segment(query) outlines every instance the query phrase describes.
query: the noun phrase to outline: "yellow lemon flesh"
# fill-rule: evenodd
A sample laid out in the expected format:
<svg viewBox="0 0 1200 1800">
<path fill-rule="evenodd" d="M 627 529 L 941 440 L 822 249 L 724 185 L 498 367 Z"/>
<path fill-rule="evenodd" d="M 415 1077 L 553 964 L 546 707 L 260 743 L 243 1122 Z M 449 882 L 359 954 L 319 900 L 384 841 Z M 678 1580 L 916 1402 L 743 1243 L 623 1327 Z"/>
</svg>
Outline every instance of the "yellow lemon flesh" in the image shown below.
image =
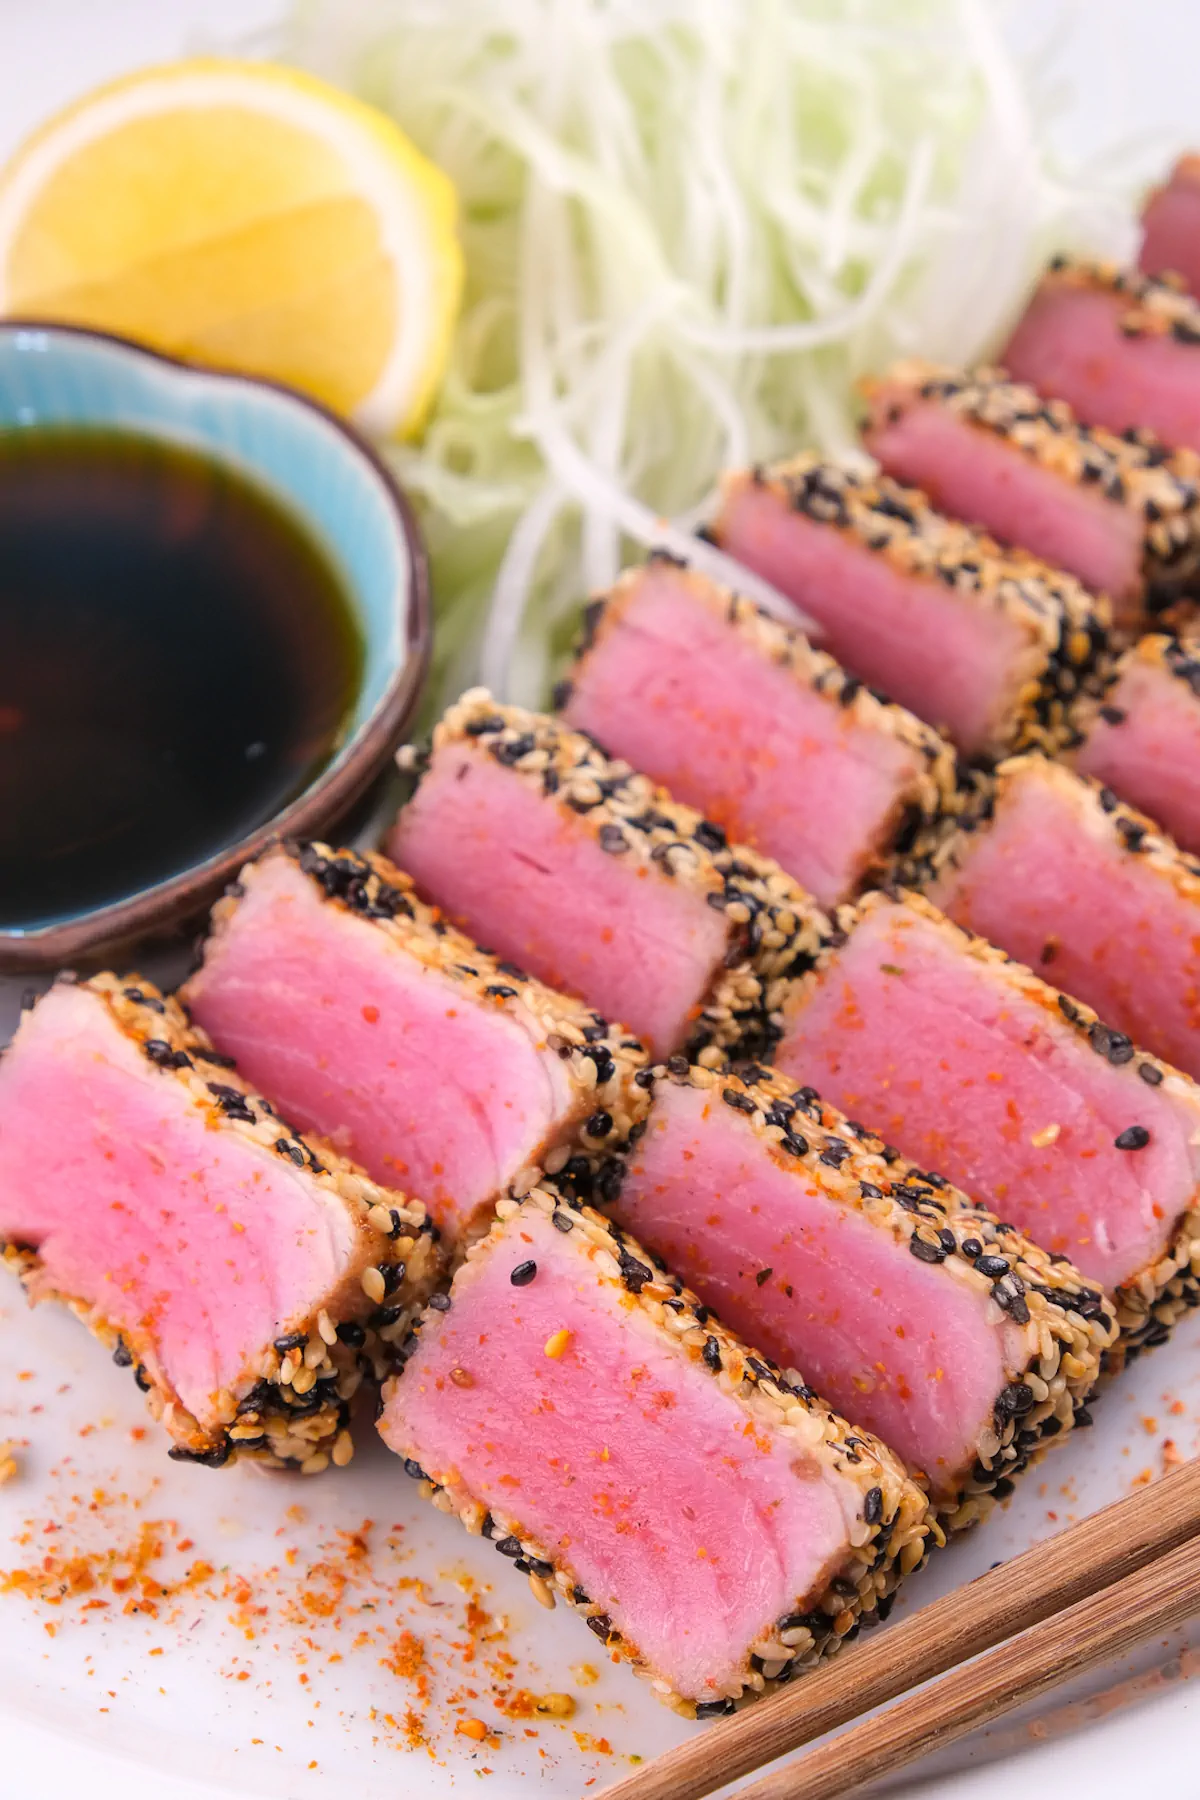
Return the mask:
<svg viewBox="0 0 1200 1800">
<path fill-rule="evenodd" d="M 463 279 L 452 184 L 383 115 L 309 76 L 271 65 L 194 58 L 134 75 L 94 92 L 41 127 L 0 174 L 0 314 L 78 324 L 128 335 L 171 354 L 291 383 L 377 434 L 403 435 L 418 426 L 443 371 Z"/>
</svg>

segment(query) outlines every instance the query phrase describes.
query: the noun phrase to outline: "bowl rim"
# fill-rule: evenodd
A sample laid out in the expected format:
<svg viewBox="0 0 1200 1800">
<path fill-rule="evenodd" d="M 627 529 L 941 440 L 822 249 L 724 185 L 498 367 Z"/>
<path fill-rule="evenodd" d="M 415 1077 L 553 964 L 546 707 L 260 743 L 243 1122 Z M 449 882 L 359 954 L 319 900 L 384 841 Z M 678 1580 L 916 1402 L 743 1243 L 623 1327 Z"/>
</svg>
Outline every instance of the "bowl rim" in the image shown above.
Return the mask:
<svg viewBox="0 0 1200 1800">
<path fill-rule="evenodd" d="M 333 762 L 299 795 L 259 827 L 204 860 L 135 893 L 68 919 L 25 930 L 0 928 L 0 973 L 40 970 L 76 956 L 179 925 L 271 845 L 287 838 L 304 838 L 349 809 L 389 761 L 411 719 L 429 672 L 432 638 L 429 556 L 411 503 L 376 449 L 356 428 L 322 402 L 281 381 L 175 356 L 116 333 L 31 316 L 15 315 L 0 318 L 0 339 L 32 331 L 54 339 L 85 340 L 116 349 L 127 357 L 158 365 L 174 380 L 201 380 L 273 393 L 334 431 L 375 477 L 407 549 L 409 578 L 395 598 L 404 608 L 401 629 L 407 655 L 391 673 L 379 701 Z"/>
</svg>

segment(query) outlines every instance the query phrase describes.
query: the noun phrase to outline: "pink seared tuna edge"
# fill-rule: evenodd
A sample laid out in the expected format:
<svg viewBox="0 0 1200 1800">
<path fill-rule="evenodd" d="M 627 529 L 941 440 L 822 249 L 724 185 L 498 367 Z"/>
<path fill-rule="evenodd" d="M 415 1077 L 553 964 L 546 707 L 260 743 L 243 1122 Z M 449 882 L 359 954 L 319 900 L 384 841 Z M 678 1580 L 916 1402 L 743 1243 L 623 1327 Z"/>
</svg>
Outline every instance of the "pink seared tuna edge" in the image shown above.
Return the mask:
<svg viewBox="0 0 1200 1800">
<path fill-rule="evenodd" d="M 170 1454 L 218 1466 L 236 1455 L 314 1473 L 351 1459 L 348 1406 L 366 1370 L 382 1380 L 418 1306 L 429 1294 L 442 1266 L 422 1207 L 379 1186 L 333 1151 L 299 1137 L 150 983 L 106 974 L 78 984 L 62 980 L 26 1013 L 0 1064 L 0 1245 L 33 1300 L 57 1298 L 71 1306 L 134 1374 L 176 1445 Z"/>
<path fill-rule="evenodd" d="M 723 550 L 769 581 L 819 623 L 825 647 L 854 674 L 943 731 L 969 759 L 986 759 L 1018 747 L 1056 748 L 1067 734 L 1065 705 L 1090 683 L 1108 653 L 1109 602 L 1090 595 L 1074 578 L 1018 551 L 1002 551 L 993 540 L 935 512 L 924 494 L 849 462 L 837 464 L 806 453 L 779 464 L 729 476 L 711 534 Z"/>
<path fill-rule="evenodd" d="M 991 945 L 952 924 L 921 897 L 877 894 L 839 915 L 847 936 L 795 993 L 777 1063 L 794 1080 L 810 1083 L 848 1113 L 861 1117 L 921 1166 L 940 1168 L 972 1198 L 995 1210 L 1054 1255 L 1066 1255 L 1088 1279 L 1115 1292 L 1122 1354 L 1157 1341 L 1200 1293 L 1200 1093 L 1191 1081 L 1134 1048 L 1128 1037 L 1103 1025 L 1090 1010 L 1054 990 Z"/>
<path fill-rule="evenodd" d="M 889 1450 L 835 1416 L 806 1386 L 793 1383 L 722 1328 L 678 1281 L 591 1209 L 574 1207 L 549 1185 L 504 1203 L 490 1235 L 472 1245 L 453 1282 L 448 1309 L 425 1314 L 404 1370 L 388 1389 L 380 1431 L 435 1502 L 516 1561 L 543 1605 L 561 1599 L 581 1613 L 599 1641 L 646 1676 L 659 1696 L 689 1716 L 713 1716 L 836 1650 L 859 1625 L 885 1615 L 896 1580 L 917 1565 L 941 1529 L 927 1519 L 924 1497 Z"/>
<path fill-rule="evenodd" d="M 426 1203 L 439 1227 L 454 1238 L 486 1224 L 491 1206 L 512 1184 L 531 1186 L 543 1166 L 568 1170 L 584 1189 L 599 1156 L 622 1142 L 649 1102 L 633 1078 L 648 1060 L 640 1043 L 587 1008 L 506 965 L 451 928 L 415 894 L 411 879 L 382 858 L 314 846 L 279 848 L 244 870 L 234 893 L 216 905 L 202 965 L 182 991 L 194 1015 L 218 1045 L 292 1118 L 346 1148 L 379 1180 L 400 1182 Z"/>
<path fill-rule="evenodd" d="M 898 839 L 907 850 L 956 806 L 954 758 L 949 745 L 911 713 L 881 701 L 806 639 L 699 574 L 659 557 L 624 574 L 611 593 L 587 609 L 585 639 L 560 698 L 567 721 L 669 789 L 676 798 L 699 808 L 733 839 L 770 856 L 826 906 L 847 898 L 887 871 Z"/>
<path fill-rule="evenodd" d="M 627 1157 L 615 1216 L 683 1275 L 704 1303 L 788 1370 L 799 1369 L 827 1400 L 889 1444 L 930 1491 L 947 1531 L 973 1524 L 1045 1442 L 1070 1430 L 1099 1373 L 1100 1358 L 1117 1336 L 1111 1305 L 1067 1261 L 1057 1260 L 967 1200 L 940 1175 L 924 1172 L 817 1096 L 769 1071 L 749 1070 L 746 1078 L 694 1068 L 684 1072 L 659 1069 L 647 1128 Z"/>
<path fill-rule="evenodd" d="M 556 719 L 496 703 L 484 690 L 472 690 L 450 709 L 434 731 L 431 754 L 411 759 L 424 773 L 389 838 L 389 851 L 451 919 L 509 960 L 564 991 L 580 994 L 606 1018 L 620 1018 L 660 1057 L 683 1049 L 719 1063 L 726 1053 L 760 1054 L 778 1033 L 778 1009 L 789 977 L 810 964 L 828 932 L 828 921 L 806 892 L 773 862 L 748 846 L 728 843 L 724 830 Z"/>
<path fill-rule="evenodd" d="M 1012 377 L 1047 395 L 1062 398 L 1082 421 L 1116 431 L 1151 431 L 1166 445 L 1200 451 L 1200 307 L 1176 282 L 1150 278 L 1112 264 L 1075 261 L 1062 257 L 1051 264 L 999 360 Z"/>
<path fill-rule="evenodd" d="M 1069 994 L 1095 1008 L 1106 1023 L 1195 1078 L 1200 1076 L 1200 863 L 1159 835 L 1149 818 L 1119 803 L 1111 791 L 1041 757 L 1007 761 L 982 787 L 975 813 L 938 851 L 930 897 L 957 921 L 1042 973 Z"/>
<path fill-rule="evenodd" d="M 1164 634 L 1146 635 L 1127 651 L 1114 668 L 1112 682 L 1101 698 L 1090 698 L 1074 715 L 1083 742 L 1071 759 L 1076 770 L 1108 787 L 1123 800 L 1153 816 L 1185 852 L 1200 853 L 1200 654 L 1196 646 Z"/>
<path fill-rule="evenodd" d="M 1188 450 L 1170 451 L 1148 433 L 1116 434 L 1080 423 L 1063 400 L 1042 398 L 1032 387 L 1009 380 L 1003 370 L 984 368 L 962 373 L 921 363 L 905 363 L 868 387 L 872 418 L 864 441 L 888 474 L 925 491 L 936 506 L 1075 575 L 1086 587 L 1111 597 L 1117 624 L 1126 631 L 1141 625 L 1146 608 L 1160 612 L 1194 588 L 1200 568 L 1200 458 Z"/>
<path fill-rule="evenodd" d="M 1152 191 L 1144 208 L 1142 218 L 1143 236 L 1138 265 L 1146 274 L 1159 277 L 1171 272 L 1182 278 L 1193 297 L 1200 293 L 1200 158 L 1191 153 L 1179 159 L 1165 184 Z"/>
</svg>

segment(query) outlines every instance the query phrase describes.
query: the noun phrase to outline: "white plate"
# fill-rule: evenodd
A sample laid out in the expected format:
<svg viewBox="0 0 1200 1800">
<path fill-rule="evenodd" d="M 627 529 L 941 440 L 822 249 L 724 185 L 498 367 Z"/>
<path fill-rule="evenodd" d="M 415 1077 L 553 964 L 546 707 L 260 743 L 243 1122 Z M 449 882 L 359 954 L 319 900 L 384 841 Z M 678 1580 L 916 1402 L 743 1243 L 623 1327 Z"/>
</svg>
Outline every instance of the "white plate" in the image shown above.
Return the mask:
<svg viewBox="0 0 1200 1800">
<path fill-rule="evenodd" d="M 130 1547 L 147 1531 L 167 1546 L 149 1570 L 172 1578 L 200 1558 L 220 1572 L 158 1603 L 158 1615 L 129 1611 L 105 1584 L 56 1605 L 0 1592 L 0 1800 L 73 1800 L 86 1780 L 89 1800 L 329 1800 L 350 1791 L 361 1800 L 471 1792 L 485 1768 L 496 1800 L 513 1800 L 535 1783 L 545 1796 L 584 1796 L 697 1729 L 667 1714 L 624 1669 L 610 1667 L 574 1618 L 543 1613 L 494 1553 L 418 1501 L 394 1458 L 368 1444 L 346 1477 L 314 1481 L 180 1467 L 168 1462 L 126 1372 L 111 1367 L 74 1320 L 49 1308 L 28 1313 L 14 1284 L 0 1287 L 0 1437 L 22 1438 L 20 1477 L 0 1489 L 0 1569 L 44 1569 L 44 1558 Z M 1059 1783 L 1094 1800 L 1115 1800 L 1140 1779 L 1194 1793 L 1195 1652 L 1181 1634 L 959 1747 L 888 1790 L 942 1800 L 993 1800 L 1022 1778 L 1040 1793 Z M 1200 1451 L 1200 1317 L 1192 1317 L 1169 1346 L 1144 1359 L 1096 1405 L 1096 1425 L 1051 1455 L 983 1529 L 936 1562 L 901 1596 L 901 1615 L 1162 1471 L 1167 1438 L 1184 1457 Z M 279 11 L 273 0 L 0 0 L 0 156 L 52 106 L 129 67 L 258 29 Z M 1128 0 L 1091 0 L 1079 13 L 1071 60 L 1076 95 L 1059 126 L 1064 152 L 1093 151 L 1135 131 L 1155 133 L 1139 162 L 1149 172 L 1200 128 L 1192 119 L 1200 17 L 1171 0 L 1142 0 L 1131 35 Z M 513 1688 L 574 1693 L 579 1711 L 568 1723 L 505 1717 L 497 1699 Z M 401 1631 L 423 1641 L 428 1697 L 392 1663 Z M 494 1616 L 472 1662 L 464 1661 L 469 1597 Z M 1025 0 L 1013 28 L 1026 40 L 1046 25 L 1045 0 Z M 499 1739 L 480 1748 L 454 1728 L 466 1716 L 498 1726 Z M 0 981 L 0 1042 L 12 1024 L 21 983 Z M 409 1706 L 422 1717 L 429 1744 L 409 1747 L 403 1723 Z M 372 1518 L 367 1558 L 348 1555 L 346 1537 Z M 595 1685 L 580 1684 L 581 1663 L 597 1670 Z M 340 1585 L 342 1596 L 329 1616 L 319 1610 Z"/>
</svg>

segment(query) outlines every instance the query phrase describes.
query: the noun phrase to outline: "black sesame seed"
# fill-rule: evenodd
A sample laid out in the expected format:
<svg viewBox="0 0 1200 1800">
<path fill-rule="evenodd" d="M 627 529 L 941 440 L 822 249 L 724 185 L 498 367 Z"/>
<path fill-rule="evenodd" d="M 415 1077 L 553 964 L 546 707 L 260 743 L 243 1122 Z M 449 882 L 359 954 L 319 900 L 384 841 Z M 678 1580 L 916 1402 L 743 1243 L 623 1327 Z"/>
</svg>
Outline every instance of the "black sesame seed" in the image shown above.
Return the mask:
<svg viewBox="0 0 1200 1800">
<path fill-rule="evenodd" d="M 1099 710 L 1099 716 L 1107 723 L 1113 726 L 1117 726 L 1124 722 L 1126 715 L 1124 710 L 1112 705 L 1102 705 Z"/>
<path fill-rule="evenodd" d="M 436 1293 L 431 1295 L 428 1304 L 431 1309 L 444 1313 L 450 1311 L 452 1302 L 448 1293 Z"/>
<path fill-rule="evenodd" d="M 1114 1140 L 1115 1147 L 1124 1151 L 1134 1151 L 1146 1147 L 1150 1141 L 1150 1132 L 1146 1127 L 1139 1125 L 1133 1125 L 1122 1131 Z"/>
<path fill-rule="evenodd" d="M 963 1241 L 961 1248 L 963 1255 L 970 1258 L 977 1258 L 982 1252 L 982 1245 L 978 1239 L 968 1238 Z"/>
<path fill-rule="evenodd" d="M 597 1111 L 588 1118 L 585 1127 L 586 1134 L 594 1138 L 601 1138 L 606 1136 L 613 1130 L 613 1122 L 611 1114 L 602 1109 Z"/>
<path fill-rule="evenodd" d="M 880 1523 L 882 1519 L 883 1509 L 883 1495 L 880 1486 L 873 1486 L 864 1497 L 863 1514 L 866 1523 L 873 1525 Z"/>
<path fill-rule="evenodd" d="M 1005 1258 L 990 1254 L 982 1254 L 975 1258 L 974 1267 L 981 1273 L 991 1279 L 997 1279 L 1001 1278 L 1009 1273 L 1009 1264 Z"/>
<path fill-rule="evenodd" d="M 753 1114 L 757 1109 L 753 1099 L 741 1091 L 726 1087 L 722 1093 L 722 1097 L 726 1104 L 747 1114 Z"/>
<path fill-rule="evenodd" d="M 294 1143 L 286 1138 L 280 1138 L 275 1141 L 274 1148 L 278 1153 L 288 1156 L 297 1166 L 303 1167 L 306 1159 L 304 1149 L 300 1144 Z"/>
<path fill-rule="evenodd" d="M 635 1294 L 640 1294 L 644 1284 L 652 1279 L 653 1270 L 635 1257 L 622 1245 L 618 1258 L 622 1280 L 627 1288 Z"/>
<path fill-rule="evenodd" d="M 731 1715 L 735 1710 L 735 1702 L 730 1698 L 696 1703 L 695 1716 L 697 1720 L 703 1720 Z"/>
<path fill-rule="evenodd" d="M 1156 1087 L 1163 1082 L 1163 1070 L 1155 1064 L 1148 1062 L 1141 1062 L 1138 1067 L 1138 1076 L 1150 1086 Z"/>
<path fill-rule="evenodd" d="M 720 1370 L 722 1362 L 719 1343 L 717 1339 L 711 1335 L 706 1338 L 702 1353 L 703 1360 L 709 1368 L 715 1372 Z"/>
<path fill-rule="evenodd" d="M 360 1347 L 365 1341 L 366 1334 L 362 1326 L 352 1321 L 344 1321 L 336 1327 L 336 1335 L 340 1341 L 352 1347 Z"/>
<path fill-rule="evenodd" d="M 909 1251 L 917 1259 L 930 1264 L 938 1264 L 944 1261 L 947 1253 L 940 1243 L 933 1243 L 915 1233 L 909 1240 Z"/>
<path fill-rule="evenodd" d="M 533 1281 L 537 1273 L 537 1262 L 532 1260 L 527 1260 L 515 1266 L 511 1272 L 510 1277 L 511 1284 L 517 1287 L 524 1287 Z"/>
<path fill-rule="evenodd" d="M 568 1233 L 574 1228 L 574 1222 L 568 1213 L 557 1208 L 552 1216 L 552 1224 L 562 1233 Z"/>
<path fill-rule="evenodd" d="M 131 1367 L 133 1362 L 133 1357 L 131 1352 L 124 1340 L 119 1340 L 112 1353 L 112 1361 L 119 1367 Z"/>
<path fill-rule="evenodd" d="M 173 1445 L 168 1451 L 168 1456 L 174 1461 L 194 1463 L 204 1467 L 217 1468 L 223 1467 L 229 1460 L 233 1448 L 227 1438 L 220 1446 L 207 1451 L 192 1451 L 180 1445 Z"/>
<path fill-rule="evenodd" d="M 189 1068 L 193 1066 L 191 1058 L 186 1052 L 174 1050 L 165 1040 L 155 1039 L 146 1039 L 142 1046 L 144 1054 L 158 1066 L 169 1069 L 178 1069 Z"/>
<path fill-rule="evenodd" d="M 769 1279 L 773 1273 L 773 1268 L 769 1266 L 759 1270 L 755 1277 L 756 1285 L 761 1288 Z"/>
<path fill-rule="evenodd" d="M 406 1458 L 403 1463 L 404 1473 L 414 1480 L 425 1480 L 429 1479 L 421 1465 L 415 1459 Z"/>
<path fill-rule="evenodd" d="M 620 826 L 610 823 L 602 824 L 598 833 L 598 841 L 601 848 L 610 854 L 619 855 L 628 851 L 630 847 L 629 842 Z"/>
<path fill-rule="evenodd" d="M 717 852 L 723 850 L 727 843 L 726 833 L 718 826 L 707 820 L 701 820 L 693 832 L 694 840 L 710 852 Z"/>
<path fill-rule="evenodd" d="M 273 1347 L 283 1357 L 292 1350 L 307 1344 L 307 1334 L 303 1332 L 297 1332 L 276 1338 L 273 1342 Z"/>
<path fill-rule="evenodd" d="M 608 1641 L 612 1631 L 612 1622 L 607 1614 L 601 1613 L 589 1617 L 586 1621 L 587 1627 L 604 1642 Z"/>
</svg>

